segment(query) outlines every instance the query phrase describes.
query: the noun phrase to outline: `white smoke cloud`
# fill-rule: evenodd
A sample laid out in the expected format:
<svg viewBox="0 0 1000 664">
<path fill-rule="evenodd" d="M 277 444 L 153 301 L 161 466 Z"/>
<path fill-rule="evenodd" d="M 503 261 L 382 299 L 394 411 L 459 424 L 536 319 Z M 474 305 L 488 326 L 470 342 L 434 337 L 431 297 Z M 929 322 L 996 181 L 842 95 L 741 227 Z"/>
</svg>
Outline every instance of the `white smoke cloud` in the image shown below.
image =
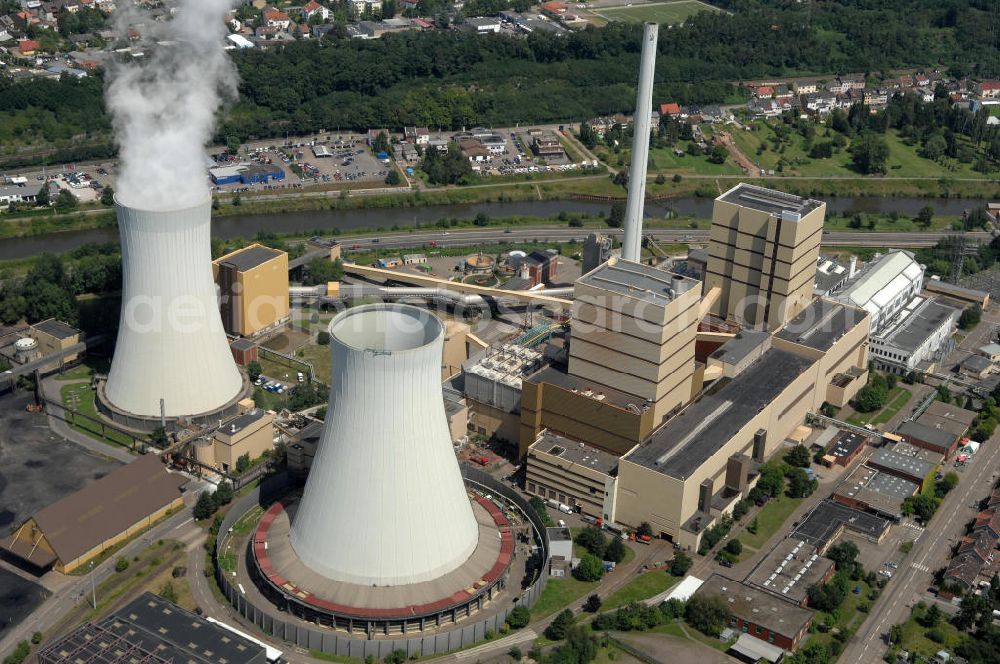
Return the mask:
<svg viewBox="0 0 1000 664">
<path fill-rule="evenodd" d="M 111 67 L 105 93 L 107 106 L 112 114 L 120 156 L 116 193 L 122 203 L 134 207 L 153 210 L 176 209 L 197 205 L 205 200 L 208 190 L 204 149 L 214 132 L 217 111 L 222 103 L 236 98 L 238 75 L 224 49 L 226 30 L 223 18 L 235 0 L 178 0 L 172 20 L 155 22 L 132 9 L 116 11 L 119 34 L 125 34 L 128 25 L 136 25 L 145 39 L 157 42 L 148 44 L 147 57 L 138 62 Z"/>
</svg>

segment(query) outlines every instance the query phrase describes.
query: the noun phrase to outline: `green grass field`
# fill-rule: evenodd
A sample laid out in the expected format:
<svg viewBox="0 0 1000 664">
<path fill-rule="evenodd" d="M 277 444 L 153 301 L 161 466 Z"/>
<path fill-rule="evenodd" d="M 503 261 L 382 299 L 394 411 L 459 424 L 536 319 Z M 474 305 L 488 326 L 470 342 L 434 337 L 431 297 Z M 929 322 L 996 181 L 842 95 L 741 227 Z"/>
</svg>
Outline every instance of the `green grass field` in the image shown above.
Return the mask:
<svg viewBox="0 0 1000 664">
<path fill-rule="evenodd" d="M 607 597 L 602 606 L 602 611 L 608 611 L 628 604 L 634 601 L 649 599 L 670 588 L 680 581 L 679 577 L 672 576 L 663 570 L 654 570 L 642 573 Z"/>
<path fill-rule="evenodd" d="M 883 424 L 887 422 L 903 408 L 912 396 L 911 392 L 900 386 L 896 386 L 890 392 L 886 399 L 885 405 L 881 410 L 870 413 L 855 413 L 850 416 L 847 421 L 857 426 L 863 426 L 868 423 L 875 424 Z"/>
<path fill-rule="evenodd" d="M 62 386 L 60 391 L 62 403 L 67 406 L 90 418 L 99 418 L 95 402 L 96 392 L 91 388 L 89 383 L 77 383 Z M 91 419 L 69 415 L 72 421 L 69 423 L 72 428 L 92 438 L 131 449 L 132 445 L 132 438 L 107 427 L 107 438 L 101 435 L 102 426 Z"/>
<path fill-rule="evenodd" d="M 653 22 L 666 25 L 673 25 L 682 23 L 690 17 L 702 11 L 720 11 L 714 7 L 696 0 L 678 0 L 674 2 L 664 2 L 633 6 L 606 8 L 594 11 L 594 13 L 610 21 L 620 21 L 632 23 Z"/>
<path fill-rule="evenodd" d="M 775 152 L 773 140 L 775 134 L 770 124 L 764 121 L 755 121 L 750 124 L 751 130 L 730 129 L 734 142 L 747 157 L 759 164 L 761 168 L 779 172 L 779 162 L 783 163 L 782 173 L 787 175 L 806 176 L 859 176 L 849 166 L 851 159 L 846 147 L 825 159 L 813 158 L 808 156 L 803 137 L 796 132 L 791 133 L 789 141 L 783 144 L 783 152 Z M 955 159 L 945 158 L 935 161 L 921 157 L 918 153 L 919 146 L 908 145 L 899 136 L 898 132 L 891 130 L 884 135 L 889 151 L 887 175 L 894 177 L 949 177 L 972 178 L 989 180 L 995 176 L 974 171 L 971 163 L 962 163 Z M 818 127 L 813 143 L 830 141 L 835 135 L 834 131 Z M 756 153 L 761 145 L 767 147 L 761 154 Z"/>
<path fill-rule="evenodd" d="M 745 530 L 735 535 L 746 546 L 759 550 L 775 532 L 779 530 L 792 513 L 801 504 L 802 499 L 790 498 L 784 493 L 774 498 L 770 499 L 756 516 L 758 527 L 756 534 L 752 534 Z M 754 519 L 745 517 L 744 522 L 748 524 Z"/>
</svg>

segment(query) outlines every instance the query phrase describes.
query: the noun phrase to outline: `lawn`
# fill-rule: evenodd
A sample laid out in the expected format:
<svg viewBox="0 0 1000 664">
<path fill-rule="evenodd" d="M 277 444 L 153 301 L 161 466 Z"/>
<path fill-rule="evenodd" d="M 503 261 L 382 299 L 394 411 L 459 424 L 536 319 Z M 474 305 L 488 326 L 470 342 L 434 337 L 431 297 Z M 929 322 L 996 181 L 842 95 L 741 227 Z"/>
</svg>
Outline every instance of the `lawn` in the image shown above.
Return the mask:
<svg viewBox="0 0 1000 664">
<path fill-rule="evenodd" d="M 814 625 L 835 628 L 841 632 L 854 632 L 867 616 L 867 611 L 860 611 L 861 606 L 869 607 L 876 601 L 869 598 L 872 587 L 863 581 L 852 582 L 851 589 L 841 606 L 833 612 L 818 612 L 814 621 Z M 824 632 L 819 630 L 809 638 L 809 643 L 818 642 L 829 644 L 833 639 L 833 630 Z M 852 592 L 855 587 L 860 587 L 860 593 Z"/>
<path fill-rule="evenodd" d="M 912 395 L 909 391 L 899 385 L 891 389 L 882 410 L 869 413 L 860 413 L 856 412 L 846 419 L 851 424 L 858 426 L 863 426 L 868 423 L 875 424 L 883 424 L 887 422 L 894 416 L 907 404 Z"/>
<path fill-rule="evenodd" d="M 784 494 L 769 500 L 756 516 L 758 526 L 756 534 L 751 534 L 745 529 L 737 535 L 740 541 L 746 546 L 759 550 L 775 532 L 777 532 L 803 500 L 799 498 L 791 498 Z M 748 524 L 753 521 L 754 517 L 744 517 L 744 522 Z"/>
<path fill-rule="evenodd" d="M 902 624 L 902 636 L 901 643 L 893 645 L 892 653 L 901 648 L 929 660 L 941 649 L 945 649 L 954 652 L 954 648 L 964 639 L 958 629 L 946 620 L 941 620 L 935 629 L 944 637 L 944 643 L 938 643 L 927 637 L 928 629 L 923 627 L 916 622 L 916 616 L 920 611 L 919 607 L 914 607 L 908 620 Z"/>
<path fill-rule="evenodd" d="M 703 634 L 694 628 L 679 621 L 675 621 L 652 628 L 649 632 L 667 634 L 679 638 L 700 643 L 716 650 L 723 652 L 727 651 L 732 642 L 723 642 L 716 638 L 710 637 Z"/>
<path fill-rule="evenodd" d="M 595 591 L 600 586 L 600 581 L 590 582 L 579 581 L 571 576 L 567 576 L 563 578 L 548 579 L 545 587 L 537 601 L 531 608 L 532 619 L 538 619 L 552 614 L 564 608 L 571 603 Z"/>
<path fill-rule="evenodd" d="M 694 0 L 680 0 L 673 2 L 664 2 L 622 7 L 604 8 L 594 11 L 594 13 L 610 21 L 620 21 L 632 23 L 640 23 L 649 21 L 667 25 L 673 25 L 682 23 L 690 17 L 702 11 L 719 11 L 718 9 L 710 5 Z"/>
<path fill-rule="evenodd" d="M 693 156 L 688 154 L 678 155 L 673 152 L 675 148 L 663 147 L 649 150 L 649 172 L 662 171 L 699 174 L 700 175 L 738 175 L 743 172 L 741 168 L 728 159 L 724 164 L 711 163 L 705 156 Z M 687 145 L 682 141 L 677 143 L 677 149 L 684 149 Z"/>
<path fill-rule="evenodd" d="M 809 157 L 801 134 L 792 131 L 781 153 L 775 152 L 773 141 L 775 134 L 770 123 L 763 121 L 751 122 L 752 130 L 730 129 L 734 141 L 741 151 L 763 168 L 788 175 L 807 176 L 861 176 L 849 167 L 851 157 L 846 147 L 836 152 L 830 158 L 820 159 Z M 991 179 L 991 175 L 974 171 L 971 164 L 963 164 L 954 159 L 946 158 L 936 161 L 923 158 L 918 153 L 919 146 L 907 145 L 893 129 L 883 135 L 889 148 L 888 175 L 895 177 L 953 177 Z M 829 141 L 837 133 L 819 126 L 813 143 Z M 767 148 L 760 154 L 756 154 L 762 143 Z M 779 172 L 779 163 L 784 160 L 784 168 Z"/>
<path fill-rule="evenodd" d="M 95 390 L 91 388 L 89 383 L 63 385 L 60 391 L 62 403 L 69 408 L 89 417 L 99 419 L 95 402 Z M 131 449 L 133 444 L 132 438 L 116 431 L 110 427 L 105 427 L 106 435 L 102 435 L 100 425 L 84 417 L 77 417 L 67 412 L 67 416 L 72 420 L 68 424 L 74 429 L 92 438 L 114 444 Z"/>
<path fill-rule="evenodd" d="M 662 570 L 654 570 L 640 574 L 606 598 L 602 606 L 602 611 L 608 611 L 633 602 L 648 599 L 657 595 L 670 588 L 680 581 L 680 577 L 675 577 Z"/>
</svg>

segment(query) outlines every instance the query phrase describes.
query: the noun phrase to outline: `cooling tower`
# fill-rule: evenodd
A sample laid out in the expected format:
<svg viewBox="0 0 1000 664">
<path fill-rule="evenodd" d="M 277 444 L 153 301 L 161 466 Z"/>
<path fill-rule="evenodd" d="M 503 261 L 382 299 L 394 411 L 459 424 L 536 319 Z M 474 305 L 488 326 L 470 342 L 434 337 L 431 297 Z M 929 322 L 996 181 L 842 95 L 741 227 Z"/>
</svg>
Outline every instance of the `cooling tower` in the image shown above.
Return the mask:
<svg viewBox="0 0 1000 664">
<path fill-rule="evenodd" d="M 325 428 L 291 530 L 291 543 L 298 557 L 311 569 L 331 579 L 356 584 L 384 586 L 418 583 L 438 578 L 460 567 L 477 548 L 478 528 L 453 450 L 445 415 L 440 374 L 444 326 L 433 313 L 409 305 L 377 304 L 353 308 L 338 315 L 330 324 L 333 376 Z"/>
<path fill-rule="evenodd" d="M 104 397 L 115 408 L 142 417 L 159 417 L 162 398 L 166 417 L 192 416 L 216 411 L 232 401 L 242 390 L 242 378 L 235 364 L 222 326 L 211 266 L 210 233 L 211 198 L 207 194 L 204 202 L 192 208 L 164 211 L 135 209 L 116 201 L 123 260 L 123 299 L 116 347 L 108 379 L 104 387 Z"/>
</svg>

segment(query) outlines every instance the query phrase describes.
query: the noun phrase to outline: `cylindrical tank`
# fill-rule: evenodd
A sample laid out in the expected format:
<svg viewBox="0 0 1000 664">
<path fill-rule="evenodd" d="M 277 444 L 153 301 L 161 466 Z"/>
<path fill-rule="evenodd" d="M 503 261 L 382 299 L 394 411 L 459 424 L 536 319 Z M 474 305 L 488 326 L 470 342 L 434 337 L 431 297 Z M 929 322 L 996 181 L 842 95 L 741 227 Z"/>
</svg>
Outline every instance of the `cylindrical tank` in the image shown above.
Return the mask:
<svg viewBox="0 0 1000 664">
<path fill-rule="evenodd" d="M 115 407 L 133 414 L 150 417 L 160 416 L 160 399 L 164 399 L 166 417 L 190 416 L 215 411 L 230 402 L 241 391 L 242 379 L 233 358 L 223 329 L 211 264 L 210 235 L 211 197 L 206 193 L 205 201 L 191 208 L 166 211 L 140 210 L 116 202 L 122 249 L 123 271 L 123 299 L 116 347 L 105 388 L 106 399 Z"/>
<path fill-rule="evenodd" d="M 15 343 L 15 359 L 22 364 L 29 362 L 37 358 L 39 355 L 38 345 L 36 340 L 30 337 L 19 338 Z"/>
<path fill-rule="evenodd" d="M 345 310 L 330 322 L 333 375 L 326 423 L 291 530 L 291 544 L 304 564 L 328 578 L 354 584 L 385 586 L 418 583 L 438 578 L 461 566 L 476 549 L 479 531 L 452 447 L 444 407 L 440 376 L 444 326 L 438 318 L 427 310 L 403 304 L 374 304 Z"/>
</svg>

